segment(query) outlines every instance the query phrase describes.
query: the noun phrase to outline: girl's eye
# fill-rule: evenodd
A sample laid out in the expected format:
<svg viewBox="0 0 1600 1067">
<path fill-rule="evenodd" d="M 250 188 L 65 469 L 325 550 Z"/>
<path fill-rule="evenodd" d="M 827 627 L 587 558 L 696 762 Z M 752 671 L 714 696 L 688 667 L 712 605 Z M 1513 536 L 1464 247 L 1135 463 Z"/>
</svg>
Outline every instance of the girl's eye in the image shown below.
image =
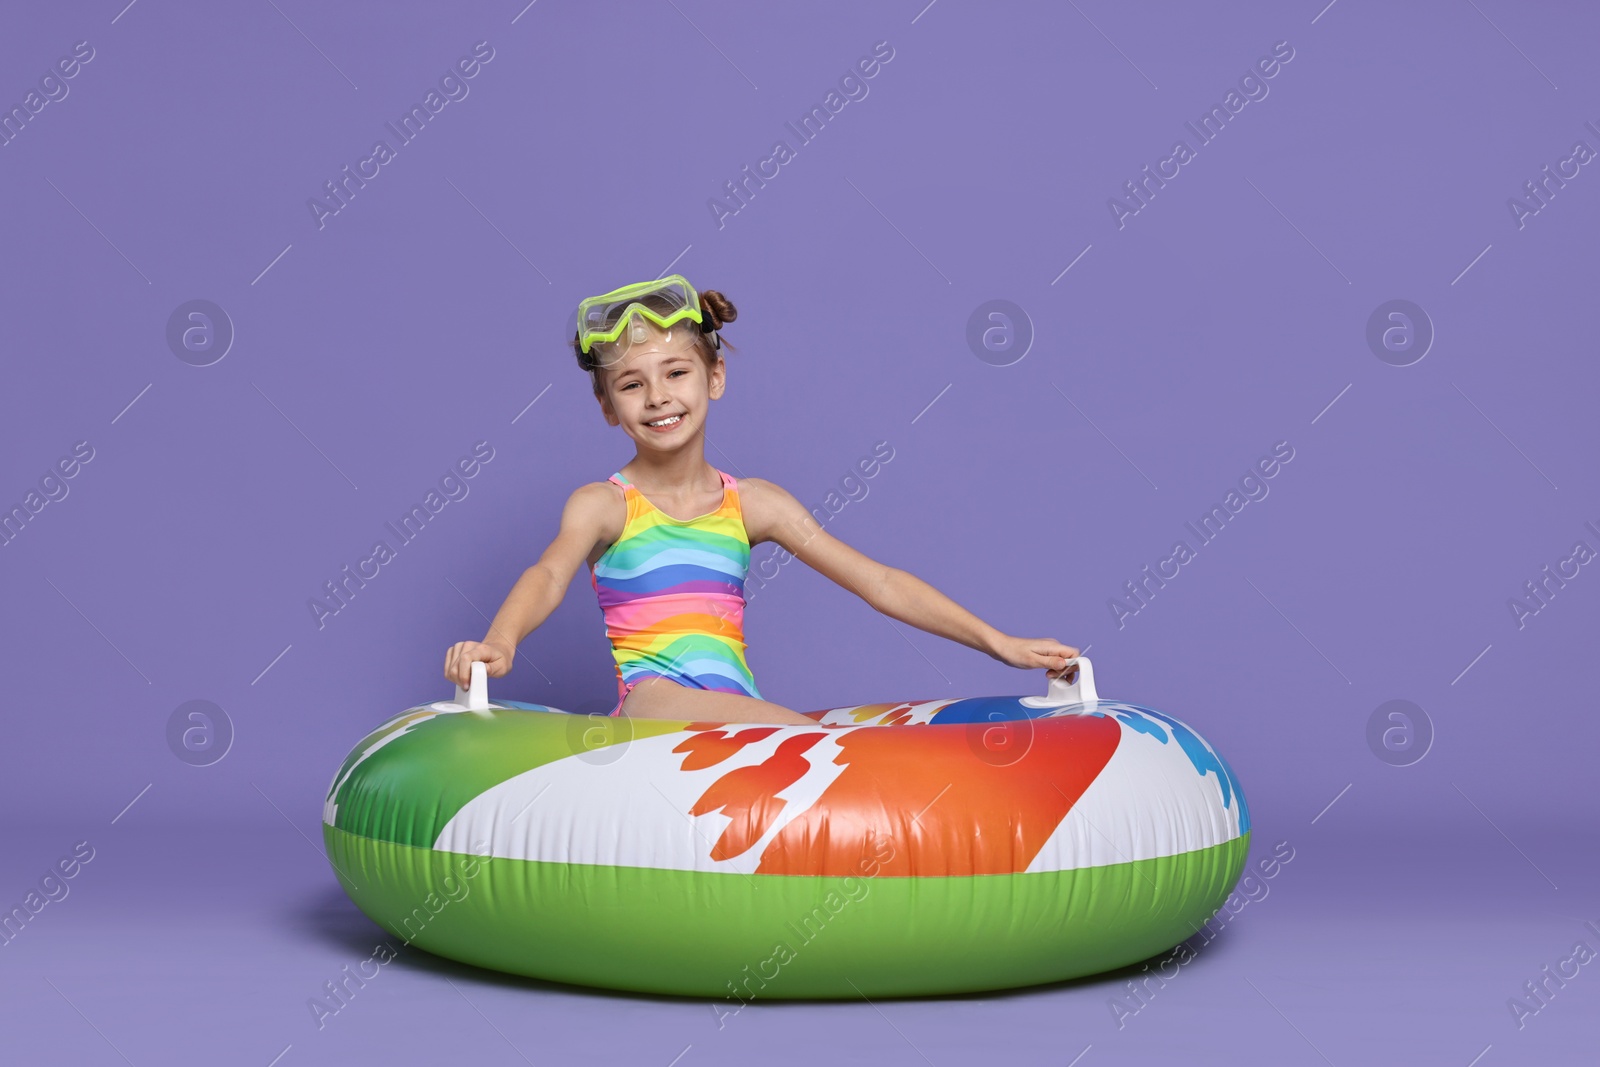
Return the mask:
<svg viewBox="0 0 1600 1067">
<path fill-rule="evenodd" d="M 669 373 L 669 378 L 678 374 L 689 373 L 685 368 L 678 368 Z M 626 391 L 632 388 L 639 383 L 635 381 L 628 383 L 622 387 L 622 391 Z"/>
</svg>

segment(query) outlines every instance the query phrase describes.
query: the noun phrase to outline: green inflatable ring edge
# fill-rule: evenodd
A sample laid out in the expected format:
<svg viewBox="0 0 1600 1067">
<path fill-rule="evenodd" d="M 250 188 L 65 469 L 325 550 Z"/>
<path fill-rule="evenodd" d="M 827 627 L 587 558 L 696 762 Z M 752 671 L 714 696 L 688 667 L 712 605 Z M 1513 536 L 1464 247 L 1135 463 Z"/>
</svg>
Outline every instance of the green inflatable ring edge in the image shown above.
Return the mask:
<svg viewBox="0 0 1600 1067">
<path fill-rule="evenodd" d="M 1247 861 L 1250 832 L 1217 845 L 1171 856 L 1065 871 L 945 877 L 837 877 L 706 872 L 478 857 L 368 838 L 323 824 L 326 851 L 340 883 L 362 912 L 402 942 L 459 962 L 548 981 L 643 993 L 719 998 L 733 1006 L 754 999 L 851 999 L 986 991 L 1022 987 L 1104 972 L 1156 955 L 1194 936 L 1230 895 Z"/>
</svg>

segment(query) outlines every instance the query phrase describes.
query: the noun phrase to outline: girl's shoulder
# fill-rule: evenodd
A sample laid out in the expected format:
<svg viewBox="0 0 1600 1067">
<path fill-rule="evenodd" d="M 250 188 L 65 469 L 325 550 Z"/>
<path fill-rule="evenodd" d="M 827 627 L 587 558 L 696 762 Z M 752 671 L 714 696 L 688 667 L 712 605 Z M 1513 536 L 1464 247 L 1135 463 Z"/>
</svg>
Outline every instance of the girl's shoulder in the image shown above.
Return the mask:
<svg viewBox="0 0 1600 1067">
<path fill-rule="evenodd" d="M 626 517 L 626 499 L 623 487 L 614 481 L 606 480 L 581 484 L 571 493 L 565 505 L 563 521 L 573 519 L 612 537 L 619 536 Z"/>
<path fill-rule="evenodd" d="M 735 479 L 742 507 L 748 508 L 752 501 L 758 504 L 779 496 L 788 496 L 787 492 L 775 483 L 763 478 L 742 476 Z"/>
<path fill-rule="evenodd" d="M 611 479 L 582 483 L 569 495 L 569 502 L 600 501 L 613 499 L 620 500 L 624 497 L 623 486 Z"/>
<path fill-rule="evenodd" d="M 759 477 L 741 477 L 736 480 L 743 522 L 751 545 L 772 539 L 776 531 L 803 522 L 809 515 L 807 509 L 791 494 L 776 483 Z"/>
<path fill-rule="evenodd" d="M 585 552 L 588 564 L 593 565 L 624 533 L 628 520 L 628 509 L 624 489 L 615 482 L 607 480 L 586 483 L 576 488 L 568 498 L 561 521 L 563 530 L 570 525 L 574 531 L 575 539 L 586 545 Z"/>
</svg>

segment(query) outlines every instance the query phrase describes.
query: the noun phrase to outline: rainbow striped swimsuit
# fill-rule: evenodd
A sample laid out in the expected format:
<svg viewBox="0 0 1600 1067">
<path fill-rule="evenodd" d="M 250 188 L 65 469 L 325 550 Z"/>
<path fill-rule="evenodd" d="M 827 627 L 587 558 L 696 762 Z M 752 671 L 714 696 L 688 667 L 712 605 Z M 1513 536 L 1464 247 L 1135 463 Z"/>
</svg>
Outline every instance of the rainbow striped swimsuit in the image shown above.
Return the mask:
<svg viewBox="0 0 1600 1067">
<path fill-rule="evenodd" d="M 678 520 L 657 509 L 620 471 L 608 478 L 623 488 L 627 510 L 626 524 L 620 536 L 591 567 L 591 581 L 603 614 L 616 665 L 619 699 L 609 715 L 619 715 L 623 700 L 636 684 L 648 677 L 664 677 L 693 688 L 735 693 L 762 699 L 746 661 L 743 630 L 744 588 L 750 549 L 735 478 L 718 469 L 724 492 L 720 508 L 690 520 Z"/>
</svg>

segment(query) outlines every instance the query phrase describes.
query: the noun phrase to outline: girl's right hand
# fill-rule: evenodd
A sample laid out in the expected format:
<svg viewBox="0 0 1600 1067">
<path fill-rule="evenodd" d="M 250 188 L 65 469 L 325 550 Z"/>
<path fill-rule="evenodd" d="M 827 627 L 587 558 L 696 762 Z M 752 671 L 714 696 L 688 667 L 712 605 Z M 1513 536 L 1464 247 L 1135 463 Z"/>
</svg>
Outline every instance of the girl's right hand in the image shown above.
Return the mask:
<svg viewBox="0 0 1600 1067">
<path fill-rule="evenodd" d="M 464 688 L 470 685 L 471 663 L 482 660 L 485 664 L 487 676 L 493 678 L 502 677 L 509 672 L 512 662 L 512 654 L 500 645 L 473 641 L 463 641 L 452 645 L 447 651 L 443 673 L 447 679 Z"/>
</svg>

